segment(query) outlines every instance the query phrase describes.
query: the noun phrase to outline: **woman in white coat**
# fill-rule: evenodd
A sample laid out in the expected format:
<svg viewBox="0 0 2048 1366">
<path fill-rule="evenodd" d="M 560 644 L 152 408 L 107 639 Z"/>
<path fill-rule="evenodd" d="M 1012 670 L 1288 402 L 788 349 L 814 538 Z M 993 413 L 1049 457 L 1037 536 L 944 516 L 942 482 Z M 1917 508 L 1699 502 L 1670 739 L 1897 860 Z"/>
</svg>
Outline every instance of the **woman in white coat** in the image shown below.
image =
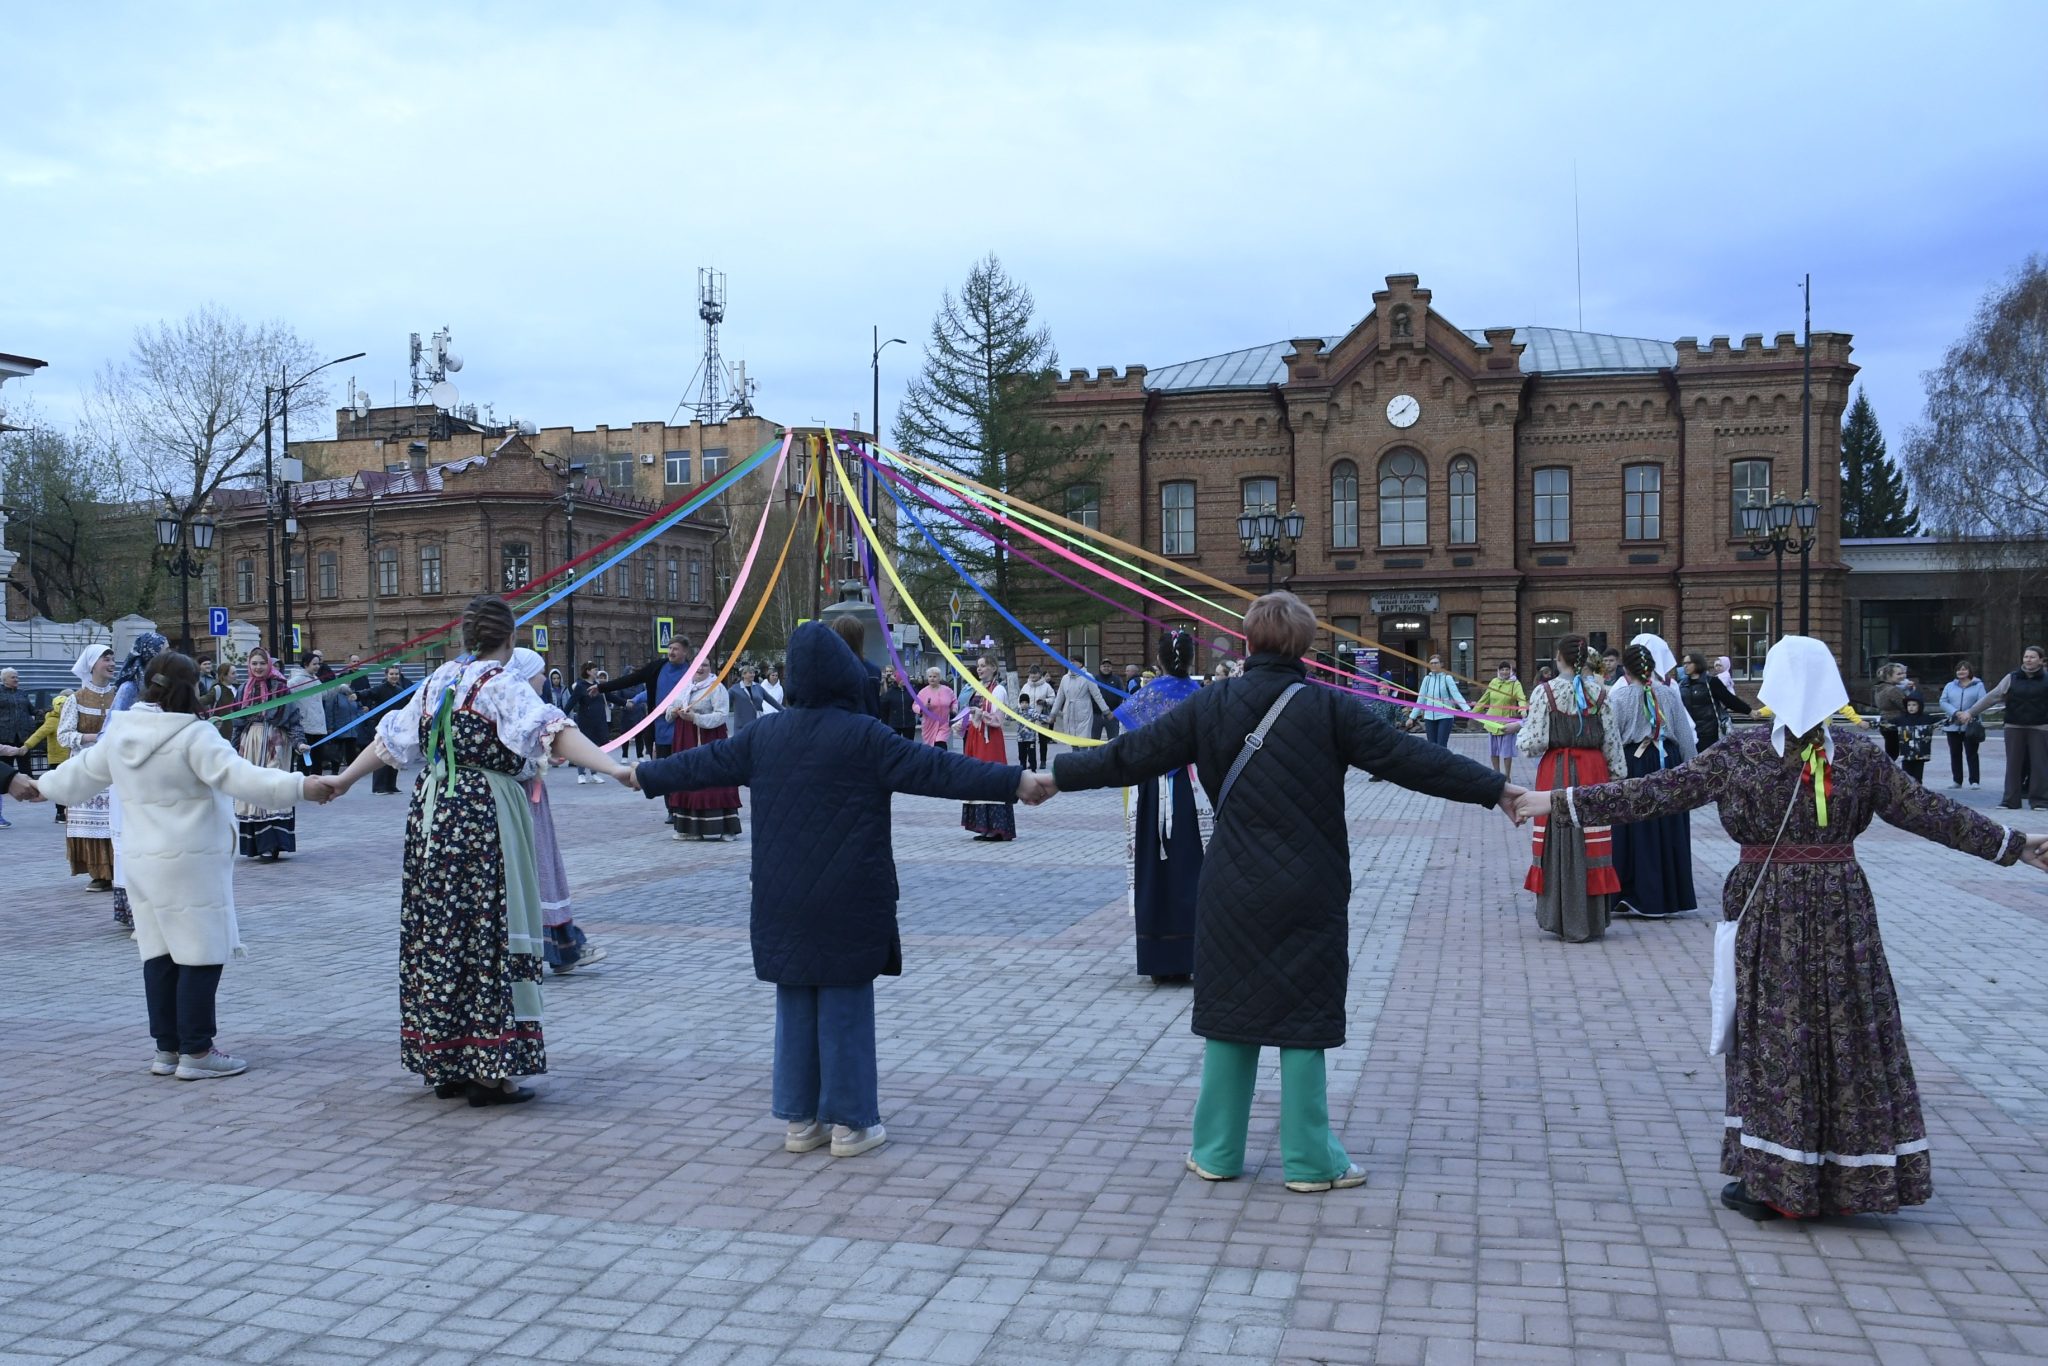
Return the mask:
<svg viewBox="0 0 2048 1366">
<path fill-rule="evenodd" d="M 156 1053 L 149 1072 L 189 1080 L 237 1075 L 247 1064 L 214 1048 L 215 998 L 223 964 L 242 952 L 232 895 L 236 824 L 230 798 L 278 808 L 300 798 L 323 803 L 333 795 L 324 780 L 251 764 L 198 715 L 198 669 L 190 658 L 168 650 L 150 661 L 139 700 L 105 738 L 38 780 L 44 797 L 71 806 L 113 786 L 123 807 L 122 861 L 133 874 L 130 897 Z"/>
</svg>

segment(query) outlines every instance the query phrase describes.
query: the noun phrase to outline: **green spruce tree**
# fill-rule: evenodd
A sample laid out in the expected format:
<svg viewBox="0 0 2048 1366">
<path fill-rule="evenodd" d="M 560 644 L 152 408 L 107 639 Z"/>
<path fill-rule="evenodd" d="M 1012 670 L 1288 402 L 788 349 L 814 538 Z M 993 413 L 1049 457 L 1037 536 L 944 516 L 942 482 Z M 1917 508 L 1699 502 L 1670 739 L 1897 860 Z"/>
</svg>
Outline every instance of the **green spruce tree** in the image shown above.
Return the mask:
<svg viewBox="0 0 2048 1366">
<path fill-rule="evenodd" d="M 1920 525 L 1905 479 L 1888 455 L 1885 441 L 1868 396 L 1860 389 L 1841 430 L 1841 535 L 1845 538 L 1899 537 L 1918 535 Z"/>
<path fill-rule="evenodd" d="M 1028 502 L 1064 514 L 1068 489 L 1091 479 L 1105 457 L 1084 455 L 1079 439 L 1055 434 L 1045 418 L 1059 363 L 1049 330 L 1037 321 L 1031 291 L 1009 276 L 993 254 L 974 264 L 958 296 L 947 293 L 932 323 L 921 373 L 909 386 L 896 423 L 896 444 L 905 452 Z M 1101 605 L 1027 564 L 1018 564 L 1006 550 L 933 508 L 908 501 L 965 572 L 1033 630 L 1100 618 Z M 971 638 L 986 633 L 1014 645 L 1018 634 L 980 602 L 906 520 L 902 537 L 911 587 L 936 623 L 948 592 L 959 590 Z M 979 524 L 986 521 L 976 513 L 963 512 Z"/>
</svg>

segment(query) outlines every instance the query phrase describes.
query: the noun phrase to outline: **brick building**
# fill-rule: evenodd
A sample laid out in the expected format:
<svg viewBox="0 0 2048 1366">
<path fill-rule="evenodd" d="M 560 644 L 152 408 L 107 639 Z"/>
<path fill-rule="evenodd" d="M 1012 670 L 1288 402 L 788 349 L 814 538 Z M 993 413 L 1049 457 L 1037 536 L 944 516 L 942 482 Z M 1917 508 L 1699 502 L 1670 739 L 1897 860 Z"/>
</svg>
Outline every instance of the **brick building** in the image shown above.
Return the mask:
<svg viewBox="0 0 2048 1366">
<path fill-rule="evenodd" d="M 302 630 L 302 642 L 336 660 L 389 647 L 448 621 L 477 591 L 517 589 L 565 562 L 572 532 L 566 493 L 574 483 L 573 542 L 578 555 L 648 516 L 656 502 L 611 490 L 589 472 L 570 481 L 560 462 L 539 455 L 529 438 L 515 433 L 491 438 L 487 449 L 442 462 L 428 459 L 428 442 L 407 439 L 400 462 L 310 479 L 292 490 L 298 533 L 289 543 L 292 613 Z M 699 640 L 710 625 L 718 595 L 711 554 L 726 525 L 707 508 L 576 593 L 575 656 L 615 671 L 645 661 L 654 649 L 657 618 L 670 619 L 675 630 Z M 219 585 L 211 596 L 237 617 L 263 624 L 267 607 L 262 490 L 224 490 L 216 496 Z M 569 664 L 565 602 L 547 614 L 551 662 Z M 444 643 L 425 656 L 431 662 L 447 656 Z M 295 455 L 325 443 L 293 443 Z"/>
<path fill-rule="evenodd" d="M 1235 522 L 1247 505 L 1297 506 L 1307 522 L 1295 563 L 1280 574 L 1326 621 L 1417 657 L 1440 650 L 1458 673 L 1477 678 L 1508 657 L 1529 677 L 1559 636 L 1575 632 L 1618 645 L 1642 629 L 1659 631 L 1678 649 L 1731 654 L 1739 677 L 1755 677 L 1774 636 L 1772 560 L 1753 554 L 1736 518 L 1745 501 L 1800 496 L 1802 350 L 1793 335 L 1667 342 L 1537 327 L 1460 328 L 1437 312 L 1415 276 L 1400 275 L 1373 295 L 1373 309 L 1345 335 L 1301 338 L 1158 369 L 1075 371 L 1055 388 L 1049 420 L 1070 436 L 1077 425 L 1106 456 L 1098 482 L 1068 490 L 1069 514 L 1217 577 L 1259 589 L 1266 577 L 1243 562 Z M 1812 493 L 1822 506 L 1813 566 L 1812 630 L 1839 651 L 1844 607 L 1838 524 L 1839 422 L 1854 372 L 1847 334 L 1813 334 Z M 1128 661 L 1150 656 L 1138 624 L 1122 617 L 1069 631 L 1070 654 Z M 1797 629 L 1796 558 L 1787 560 L 1786 628 Z"/>
</svg>

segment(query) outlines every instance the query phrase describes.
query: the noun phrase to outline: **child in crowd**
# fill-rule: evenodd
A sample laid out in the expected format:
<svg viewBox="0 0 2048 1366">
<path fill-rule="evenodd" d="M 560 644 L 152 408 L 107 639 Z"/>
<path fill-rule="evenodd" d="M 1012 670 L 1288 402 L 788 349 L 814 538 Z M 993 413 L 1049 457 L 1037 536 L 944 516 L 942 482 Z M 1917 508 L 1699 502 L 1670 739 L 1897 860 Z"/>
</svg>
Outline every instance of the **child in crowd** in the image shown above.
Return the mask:
<svg viewBox="0 0 2048 1366">
<path fill-rule="evenodd" d="M 748 786 L 755 810 L 750 935 L 756 976 L 777 987 L 772 1113 L 787 1122 L 784 1150 L 803 1154 L 829 1143 L 834 1158 L 861 1154 L 883 1144 L 875 1044 L 874 979 L 903 971 L 896 915 L 898 889 L 890 833 L 890 795 L 898 791 L 974 802 L 1039 801 L 1052 794 L 1050 777 L 969 758 L 903 739 L 865 711 L 866 673 L 850 648 L 828 626 L 815 622 L 800 627 L 789 641 L 785 707 L 732 737 L 638 765 L 634 782 L 648 798 L 704 787 Z"/>
<path fill-rule="evenodd" d="M 81 751 L 37 782 L 44 797 L 74 806 L 112 785 L 123 806 L 123 864 L 133 874 L 129 894 L 156 1051 L 149 1073 L 192 1080 L 239 1075 L 248 1064 L 215 1048 L 215 997 L 227 958 L 243 954 L 232 895 L 236 824 L 230 798 L 270 808 L 288 808 L 301 799 L 323 804 L 335 794 L 325 779 L 250 763 L 198 715 L 198 667 L 184 654 L 165 651 L 144 662 L 139 699 L 102 741 Z"/>
<path fill-rule="evenodd" d="M 1931 753 L 1936 721 L 1925 712 L 1923 698 L 1917 693 L 1907 693 L 1903 703 L 1903 713 L 1898 726 L 1900 750 L 1899 760 L 1901 768 L 1915 783 L 1924 784 L 1924 770 Z"/>
</svg>

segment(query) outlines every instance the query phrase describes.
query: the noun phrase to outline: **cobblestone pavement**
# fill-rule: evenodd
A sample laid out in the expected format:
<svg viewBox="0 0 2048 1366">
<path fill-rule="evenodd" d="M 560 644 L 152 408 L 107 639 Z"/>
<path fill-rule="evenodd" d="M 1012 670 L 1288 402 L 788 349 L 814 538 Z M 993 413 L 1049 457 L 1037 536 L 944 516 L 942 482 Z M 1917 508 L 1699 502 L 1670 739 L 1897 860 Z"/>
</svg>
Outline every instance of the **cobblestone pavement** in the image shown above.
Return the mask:
<svg viewBox="0 0 2048 1366">
<path fill-rule="evenodd" d="M 0 1359 L 106 1361 L 1270 1362 L 2042 1361 L 2048 1352 L 2048 879 L 1969 860 L 1880 827 L 1863 843 L 1905 1006 L 1935 1150 L 1936 1200 L 1897 1217 L 1756 1226 L 1718 1208 L 1719 1068 L 1704 1055 L 1709 919 L 1620 923 L 1604 943 L 1569 947 L 1538 934 L 1521 891 L 1526 839 L 1498 816 L 1354 779 L 1351 1042 L 1331 1058 L 1331 1111 L 1370 1185 L 1314 1198 L 1281 1188 L 1270 1054 L 1244 1181 L 1204 1185 L 1181 1169 L 1200 1058 L 1185 994 L 1131 974 L 1117 794 L 1072 795 L 1021 813 L 1015 845 L 971 843 L 944 802 L 897 803 L 907 975 L 879 987 L 886 1147 L 857 1159 L 785 1155 L 767 1108 L 772 993 L 751 977 L 746 939 L 746 845 L 674 844 L 641 797 L 551 778 L 581 922 L 613 955 L 602 967 L 548 984 L 550 1074 L 535 1105 L 484 1112 L 433 1100 L 396 1062 L 395 933 L 401 799 L 359 790 L 334 808 L 300 810 L 301 855 L 238 872 L 250 958 L 227 970 L 221 1044 L 252 1059 L 245 1077 L 196 1085 L 150 1078 L 137 960 L 101 897 L 66 879 L 50 810 L 7 803 L 5 928 L 17 968 L 0 1009 L 11 1044 L 0 1069 Z M 1716 886 L 1733 853 L 1709 813 L 1694 820 L 1702 888 Z M 2001 777 L 1993 744 L 1986 788 L 1961 796 L 1989 808 Z"/>
</svg>

